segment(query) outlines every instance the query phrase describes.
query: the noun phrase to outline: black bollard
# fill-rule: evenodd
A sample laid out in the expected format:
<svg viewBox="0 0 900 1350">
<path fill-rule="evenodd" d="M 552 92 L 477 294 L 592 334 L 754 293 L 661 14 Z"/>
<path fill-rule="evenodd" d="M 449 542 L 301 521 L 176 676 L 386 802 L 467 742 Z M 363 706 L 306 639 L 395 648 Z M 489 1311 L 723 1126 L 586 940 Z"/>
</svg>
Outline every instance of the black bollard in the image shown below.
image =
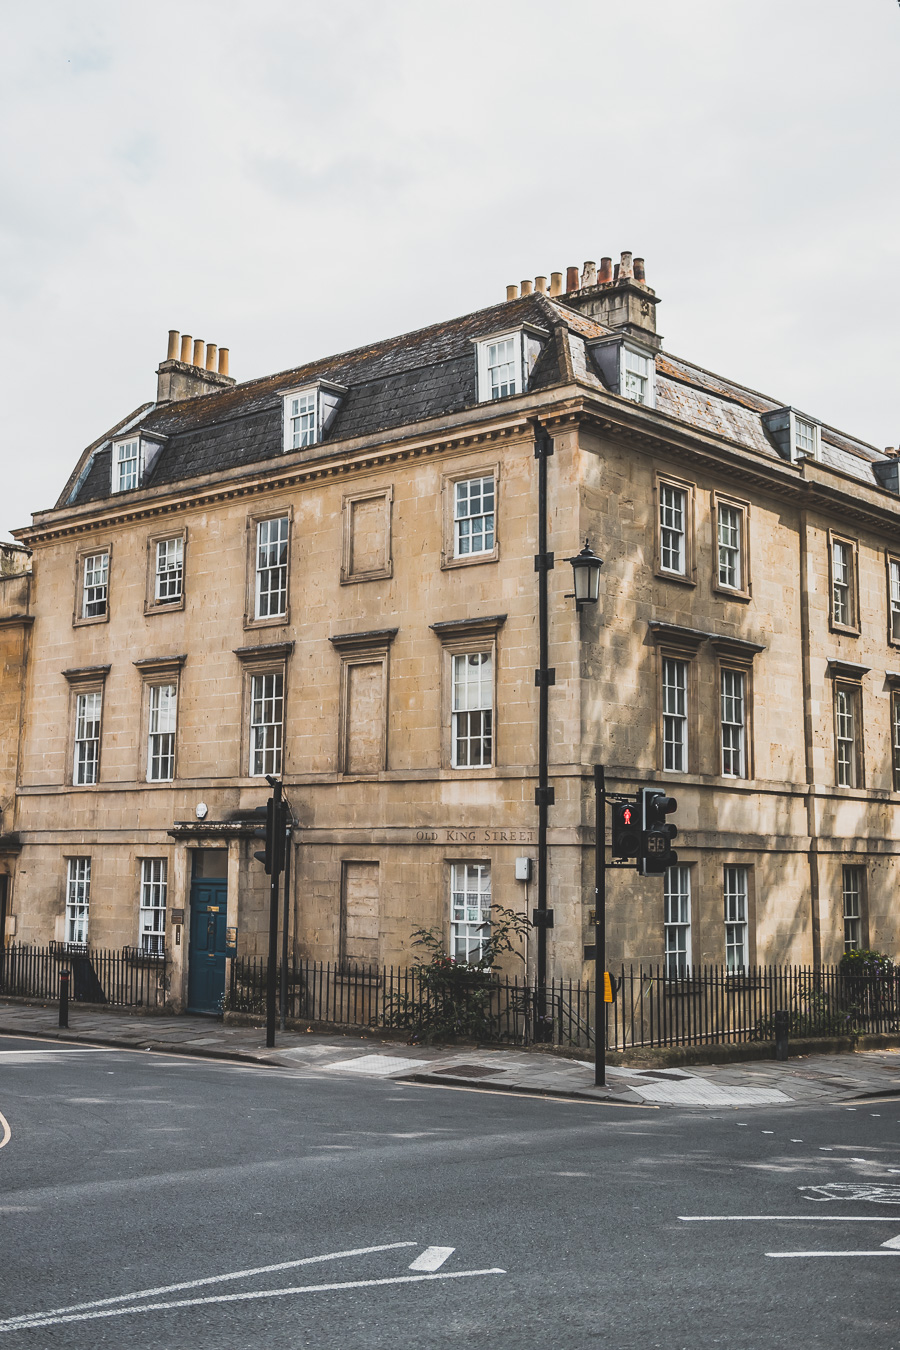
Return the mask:
<svg viewBox="0 0 900 1350">
<path fill-rule="evenodd" d="M 789 1056 L 788 1044 L 790 1021 L 790 1013 L 785 1010 L 777 1010 L 774 1015 L 775 1041 L 775 1055 L 777 1060 L 786 1061 Z"/>
<path fill-rule="evenodd" d="M 68 1011 L 69 995 L 70 973 L 68 969 L 60 970 L 59 1020 L 58 1024 L 60 1028 L 68 1028 Z"/>
</svg>

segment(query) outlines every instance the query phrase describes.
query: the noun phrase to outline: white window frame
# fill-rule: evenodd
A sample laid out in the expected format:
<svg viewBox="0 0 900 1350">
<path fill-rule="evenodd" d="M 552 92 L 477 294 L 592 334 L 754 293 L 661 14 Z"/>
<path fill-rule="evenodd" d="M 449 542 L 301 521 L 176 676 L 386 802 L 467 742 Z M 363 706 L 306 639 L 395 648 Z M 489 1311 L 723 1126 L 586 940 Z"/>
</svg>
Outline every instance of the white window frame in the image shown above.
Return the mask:
<svg viewBox="0 0 900 1350">
<path fill-rule="evenodd" d="M 832 553 L 832 623 L 845 629 L 853 626 L 853 550 L 850 544 L 842 540 L 833 539 L 831 543 Z"/>
<path fill-rule="evenodd" d="M 650 353 L 631 346 L 627 343 L 622 343 L 620 350 L 620 367 L 619 390 L 623 396 L 643 406 L 651 408 L 655 406 L 655 359 Z"/>
<path fill-rule="evenodd" d="M 660 570 L 684 578 L 687 574 L 688 516 L 690 496 L 686 488 L 660 479 L 659 491 Z"/>
<path fill-rule="evenodd" d="M 862 911 L 863 869 L 857 865 L 842 865 L 842 909 L 843 931 L 843 949 L 844 953 L 862 949 L 863 943 L 862 921 L 863 917 Z"/>
<path fill-rule="evenodd" d="M 451 863 L 450 954 L 454 961 L 474 964 L 481 960 L 489 937 L 492 898 L 491 891 L 491 864 L 483 861 L 466 862 Z"/>
<path fill-rule="evenodd" d="M 493 649 L 466 651 L 451 654 L 451 767 L 468 769 L 491 767 L 494 761 L 494 687 Z M 470 677 L 472 668 L 481 672 L 474 678 Z"/>
<path fill-rule="evenodd" d="M 837 786 L 855 788 L 859 786 L 859 707 L 860 691 L 856 685 L 836 682 L 834 688 L 835 756 Z"/>
<path fill-rule="evenodd" d="M 664 944 L 665 974 L 668 979 L 684 978 L 689 972 L 692 962 L 691 939 L 691 867 L 679 864 L 667 869 L 664 875 Z"/>
<path fill-rule="evenodd" d="M 519 328 L 491 334 L 475 340 L 476 356 L 477 400 L 482 403 L 493 402 L 506 397 L 512 397 L 527 392 L 531 372 L 549 333 L 541 329 L 524 326 Z M 492 371 L 500 368 L 495 363 L 497 346 L 507 342 L 511 343 L 509 358 L 503 365 L 512 367 L 512 379 L 497 380 L 493 378 Z"/>
<path fill-rule="evenodd" d="M 891 690 L 891 732 L 892 754 L 892 779 L 894 792 L 900 791 L 900 688 Z"/>
<path fill-rule="evenodd" d="M 749 962 L 748 946 L 749 869 L 743 866 L 727 865 L 724 869 L 723 882 L 726 968 L 730 974 L 746 973 Z"/>
<path fill-rule="evenodd" d="M 819 425 L 793 412 L 791 416 L 792 452 L 792 458 L 796 460 L 802 457 L 820 458 L 820 448 Z"/>
<path fill-rule="evenodd" d="M 159 683 L 148 685 L 148 726 L 146 780 L 150 782 L 169 782 L 175 779 L 175 755 L 177 720 L 178 684 L 173 680 L 167 680 Z"/>
<path fill-rule="evenodd" d="M 249 710 L 249 776 L 281 775 L 283 758 L 285 673 L 283 669 L 251 673 L 250 679 Z"/>
<path fill-rule="evenodd" d="M 165 935 L 168 881 L 168 864 L 165 858 L 146 858 L 141 860 L 141 871 L 139 901 L 139 945 L 142 952 L 151 955 L 163 956 L 165 951 Z"/>
<path fill-rule="evenodd" d="M 468 558 L 494 552 L 496 536 L 496 475 L 492 472 L 486 475 L 457 479 L 453 484 L 453 533 L 455 558 Z M 472 510 L 473 505 L 477 505 L 478 510 Z"/>
<path fill-rule="evenodd" d="M 888 579 L 888 633 L 889 641 L 895 645 L 900 645 L 900 558 L 888 555 L 887 559 Z"/>
<path fill-rule="evenodd" d="M 77 786 L 95 785 L 99 779 L 99 770 L 103 699 L 103 689 L 77 691 L 75 697 L 75 724 L 72 783 Z"/>
<path fill-rule="evenodd" d="M 129 437 L 112 443 L 112 476 L 111 491 L 117 493 L 132 490 L 140 487 L 143 474 L 144 462 L 143 445 L 140 437 Z"/>
<path fill-rule="evenodd" d="M 717 568 L 718 586 L 725 589 L 737 591 L 744 591 L 743 568 L 743 536 L 744 514 L 742 509 L 728 502 L 717 501 Z"/>
<path fill-rule="evenodd" d="M 107 617 L 109 608 L 109 577 L 110 555 L 108 550 L 101 550 L 95 553 L 82 556 L 82 588 L 81 619 L 97 619 Z"/>
<path fill-rule="evenodd" d="M 154 604 L 165 606 L 180 602 L 183 598 L 184 588 L 184 537 L 180 535 L 165 539 L 155 540 Z"/>
<path fill-rule="evenodd" d="M 88 939 L 91 877 L 91 857 L 69 857 L 67 863 L 65 919 L 65 942 L 86 946 Z"/>
<path fill-rule="evenodd" d="M 254 599 L 254 620 L 264 620 L 286 618 L 288 601 L 288 579 L 290 536 L 290 516 L 286 514 L 256 520 Z M 271 608 L 273 597 L 281 596 L 281 609 Z M 278 526 L 277 538 L 270 537 L 272 526 Z"/>
<path fill-rule="evenodd" d="M 745 671 L 723 666 L 720 669 L 720 722 L 721 744 L 721 776 L 743 779 L 747 777 L 747 675 Z"/>
<path fill-rule="evenodd" d="M 319 396 L 317 386 L 292 392 L 284 397 L 284 447 L 286 451 L 301 449 L 316 444 L 319 438 Z"/>
<path fill-rule="evenodd" d="M 688 773 L 689 731 L 688 719 L 689 697 L 690 661 L 663 653 L 661 671 L 662 705 L 663 769 L 668 772 Z"/>
</svg>

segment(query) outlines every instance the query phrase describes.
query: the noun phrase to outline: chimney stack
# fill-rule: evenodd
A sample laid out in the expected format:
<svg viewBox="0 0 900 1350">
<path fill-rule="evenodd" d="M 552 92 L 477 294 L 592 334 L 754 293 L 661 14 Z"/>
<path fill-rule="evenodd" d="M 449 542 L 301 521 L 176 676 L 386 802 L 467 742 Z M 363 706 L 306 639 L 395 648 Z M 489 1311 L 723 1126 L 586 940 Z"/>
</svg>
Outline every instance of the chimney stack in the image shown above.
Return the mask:
<svg viewBox="0 0 900 1350">
<path fill-rule="evenodd" d="M 216 392 L 232 386 L 235 382 L 228 374 L 228 348 L 220 348 L 214 343 L 205 344 L 202 339 L 194 340 L 190 334 L 180 334 L 178 330 L 169 330 L 166 360 L 159 365 L 157 372 L 157 403 L 167 403 Z M 218 355 L 218 370 L 215 364 Z"/>
<path fill-rule="evenodd" d="M 644 258 L 634 258 L 630 251 L 622 251 L 619 263 L 614 266 L 610 256 L 602 256 L 599 271 L 592 262 L 585 262 L 579 289 L 576 269 L 569 269 L 569 275 L 575 274 L 575 285 L 571 287 L 567 276 L 568 303 L 612 330 L 620 330 L 658 351 L 661 341 L 656 332 L 655 308 L 658 302 L 655 292 L 646 284 Z"/>
</svg>

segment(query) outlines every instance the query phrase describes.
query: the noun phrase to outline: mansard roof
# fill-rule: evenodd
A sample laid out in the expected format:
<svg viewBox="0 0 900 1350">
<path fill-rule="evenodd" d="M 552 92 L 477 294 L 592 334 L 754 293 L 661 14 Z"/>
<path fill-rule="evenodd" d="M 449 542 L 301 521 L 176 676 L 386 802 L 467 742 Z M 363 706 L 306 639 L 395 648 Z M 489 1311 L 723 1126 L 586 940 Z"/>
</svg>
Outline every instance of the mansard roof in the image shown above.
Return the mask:
<svg viewBox="0 0 900 1350">
<path fill-rule="evenodd" d="M 180 484 L 199 476 L 245 470 L 282 455 L 282 400 L 284 391 L 323 379 L 347 388 L 324 442 L 308 453 L 327 454 L 332 446 L 362 437 L 386 435 L 404 426 L 461 413 L 478 405 L 473 340 L 528 324 L 546 332 L 549 337 L 529 379 L 529 393 L 575 382 L 608 395 L 588 351 L 588 343 L 615 331 L 582 313 L 564 298 L 535 293 L 425 328 L 200 396 L 142 409 L 93 445 L 56 505 L 81 504 L 110 498 L 110 436 L 139 420 L 140 432 L 162 440 L 162 448 L 141 488 Z M 675 420 L 779 459 L 777 450 L 762 421 L 762 414 L 786 405 L 662 351 L 656 357 L 656 411 Z M 871 463 L 887 458 L 876 448 L 824 426 L 821 430 L 821 461 L 872 486 L 879 486 Z"/>
</svg>

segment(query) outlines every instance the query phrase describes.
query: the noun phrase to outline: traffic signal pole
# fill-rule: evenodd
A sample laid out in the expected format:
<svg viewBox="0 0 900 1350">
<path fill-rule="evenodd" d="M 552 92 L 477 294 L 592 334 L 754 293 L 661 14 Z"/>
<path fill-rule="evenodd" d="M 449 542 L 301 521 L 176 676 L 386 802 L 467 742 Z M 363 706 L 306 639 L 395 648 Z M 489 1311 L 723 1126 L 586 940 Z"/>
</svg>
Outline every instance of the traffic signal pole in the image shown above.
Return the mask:
<svg viewBox="0 0 900 1350">
<path fill-rule="evenodd" d="M 595 802 L 595 1014 L 594 1018 L 595 1034 L 595 1086 L 606 1086 L 606 1016 L 605 993 L 606 945 L 606 848 L 605 837 L 606 803 L 605 771 L 602 765 L 594 765 Z"/>
</svg>

